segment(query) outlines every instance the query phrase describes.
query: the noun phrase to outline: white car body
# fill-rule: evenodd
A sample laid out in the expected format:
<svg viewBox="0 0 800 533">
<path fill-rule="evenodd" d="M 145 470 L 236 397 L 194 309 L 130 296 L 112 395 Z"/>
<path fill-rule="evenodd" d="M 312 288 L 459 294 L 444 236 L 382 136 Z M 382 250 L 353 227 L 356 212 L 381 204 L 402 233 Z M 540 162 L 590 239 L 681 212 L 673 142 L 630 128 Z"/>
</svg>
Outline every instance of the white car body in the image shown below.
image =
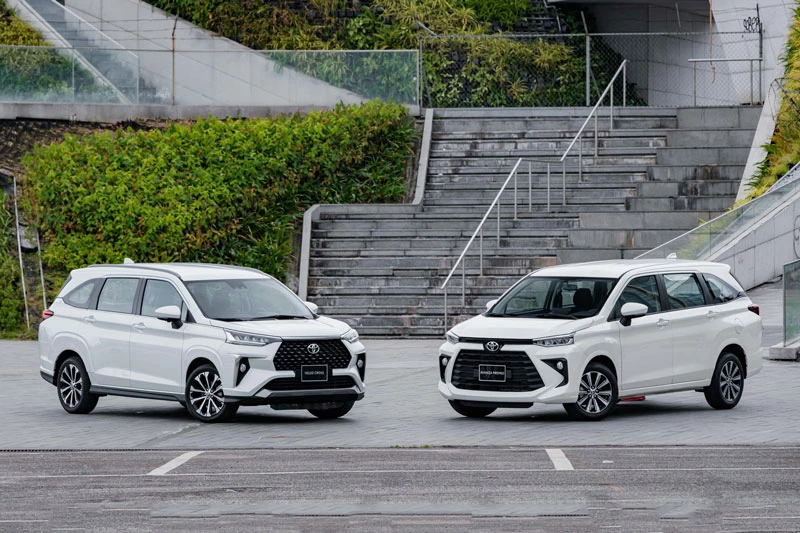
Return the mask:
<svg viewBox="0 0 800 533">
<path fill-rule="evenodd" d="M 356 332 L 345 323 L 317 315 L 315 305 L 303 302 L 277 280 L 255 269 L 218 265 L 170 263 L 149 264 L 99 265 L 73 271 L 49 309 L 39 329 L 40 373 L 50 384 L 59 385 L 59 370 L 66 358 L 77 356 L 84 367 L 91 385 L 89 393 L 95 396 L 118 395 L 188 402 L 187 378 L 198 365 L 210 364 L 218 371 L 224 402 L 234 405 L 268 405 L 281 409 L 323 409 L 364 398 L 365 349 Z M 299 316 L 248 320 L 215 319 L 213 304 L 207 303 L 205 313 L 189 288 L 193 284 L 227 284 L 247 292 L 249 284 L 264 285 Z M 100 309 L 104 283 L 115 279 L 138 284 L 132 312 Z M 182 305 L 174 298 L 176 316 L 169 318 L 169 307 L 164 307 L 144 313 L 150 286 L 179 294 Z M 232 296 L 220 294 L 227 305 L 234 305 Z M 267 310 L 273 303 L 262 301 L 255 303 Z M 205 301 L 213 302 L 221 288 Z M 82 291 L 91 295 L 84 305 Z"/>
<path fill-rule="evenodd" d="M 590 363 L 602 364 L 613 372 L 618 388 L 614 400 L 666 392 L 706 389 L 710 386 L 721 354 L 733 353 L 740 359 L 745 377 L 754 376 L 762 367 L 762 325 L 758 311 L 724 264 L 704 262 L 671 260 L 618 260 L 556 266 L 539 270 L 525 277 L 496 301 L 489 303 L 487 312 L 456 325 L 448 333 L 448 339 L 439 349 L 440 377 L 438 388 L 443 397 L 459 405 L 477 409 L 475 416 L 483 416 L 494 407 L 529 407 L 533 402 L 571 404 L 578 402 L 581 379 Z M 613 288 L 592 316 L 562 318 L 539 318 L 491 315 L 524 280 L 577 279 L 600 278 L 613 281 Z M 692 307 L 672 309 L 670 295 L 663 306 L 666 280 L 690 281 L 693 286 L 702 286 L 704 280 L 713 278 L 717 286 L 726 284 L 739 294 L 728 301 L 716 303 L 707 284 L 704 302 Z M 627 326 L 619 316 L 620 296 L 632 280 L 637 279 L 625 295 L 638 294 L 638 285 L 652 281 L 659 283 L 660 295 L 652 305 L 663 305 L 659 311 L 632 318 Z M 540 380 L 524 386 L 511 386 L 524 370 L 534 376 L 525 359 L 529 360 Z M 564 372 L 557 370 L 557 360 L 561 360 Z M 504 368 L 510 378 L 502 382 Z M 498 376 L 494 384 L 492 372 Z"/>
</svg>

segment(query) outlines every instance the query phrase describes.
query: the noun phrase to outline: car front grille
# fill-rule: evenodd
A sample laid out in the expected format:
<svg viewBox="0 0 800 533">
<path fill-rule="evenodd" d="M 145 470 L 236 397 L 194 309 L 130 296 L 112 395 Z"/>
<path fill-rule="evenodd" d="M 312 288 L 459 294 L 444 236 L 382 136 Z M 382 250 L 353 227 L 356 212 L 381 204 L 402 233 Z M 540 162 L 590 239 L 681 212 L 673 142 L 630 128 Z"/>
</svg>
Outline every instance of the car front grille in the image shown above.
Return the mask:
<svg viewBox="0 0 800 533">
<path fill-rule="evenodd" d="M 303 365 L 327 365 L 332 369 L 343 369 L 349 366 L 352 357 L 342 340 L 288 340 L 281 343 L 274 358 L 275 369 L 279 371 L 292 370 L 298 372 Z M 312 354 L 313 348 L 309 350 L 310 345 L 316 345 L 320 348 L 317 354 Z"/>
<path fill-rule="evenodd" d="M 263 389 L 271 391 L 313 390 L 328 389 L 345 389 L 355 386 L 355 382 L 351 376 L 332 376 L 328 381 L 318 381 L 304 382 L 297 378 L 291 378 L 287 377 L 270 380 Z"/>
<path fill-rule="evenodd" d="M 509 352 L 491 353 L 465 350 L 459 353 L 454 364 L 451 382 L 454 387 L 467 390 L 506 392 L 525 392 L 537 390 L 545 385 L 529 357 L 524 352 Z M 504 365 L 506 369 L 506 382 L 479 381 L 479 367 L 481 365 Z"/>
</svg>

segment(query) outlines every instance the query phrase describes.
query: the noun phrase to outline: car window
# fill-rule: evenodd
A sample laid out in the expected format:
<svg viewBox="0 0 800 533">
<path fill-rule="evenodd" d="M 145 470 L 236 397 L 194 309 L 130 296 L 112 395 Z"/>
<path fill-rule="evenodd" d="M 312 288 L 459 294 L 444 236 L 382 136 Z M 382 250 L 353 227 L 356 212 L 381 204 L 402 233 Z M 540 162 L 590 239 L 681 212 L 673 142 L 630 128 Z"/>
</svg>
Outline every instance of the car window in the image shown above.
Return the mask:
<svg viewBox="0 0 800 533">
<path fill-rule="evenodd" d="M 696 275 L 687 273 L 681 273 L 677 274 L 664 274 L 663 278 L 670 308 L 675 309 L 687 308 L 705 305 L 705 297 Z"/>
<path fill-rule="evenodd" d="M 183 311 L 183 302 L 181 297 L 175 288 L 169 282 L 149 279 L 146 283 L 142 301 L 141 314 L 145 316 L 156 317 L 155 310 L 161 307 L 172 305 L 176 306 Z"/>
<path fill-rule="evenodd" d="M 605 302 L 616 280 L 604 278 L 549 277 L 539 276 L 529 276 L 518 283 L 508 293 L 501 297 L 488 313 L 488 316 L 511 316 L 556 319 L 573 319 L 584 318 L 596 315 Z"/>
<path fill-rule="evenodd" d="M 704 274 L 705 281 L 714 303 L 724 303 L 738 298 L 743 295 L 741 292 L 717 277 L 709 274 Z"/>
<path fill-rule="evenodd" d="M 74 307 L 86 309 L 89 305 L 90 299 L 95 287 L 100 280 L 96 279 L 85 282 L 77 287 L 63 298 L 64 302 Z"/>
<path fill-rule="evenodd" d="M 97 310 L 102 311 L 109 311 L 123 313 L 132 313 L 139 281 L 138 279 L 130 278 L 108 278 L 104 284 L 98 299 Z"/>
<path fill-rule="evenodd" d="M 646 305 L 648 309 L 648 314 L 659 312 L 662 310 L 657 281 L 654 275 L 637 277 L 630 281 L 620 296 L 615 307 L 616 316 L 619 316 L 619 312 L 622 306 L 626 303 L 637 303 Z"/>
</svg>

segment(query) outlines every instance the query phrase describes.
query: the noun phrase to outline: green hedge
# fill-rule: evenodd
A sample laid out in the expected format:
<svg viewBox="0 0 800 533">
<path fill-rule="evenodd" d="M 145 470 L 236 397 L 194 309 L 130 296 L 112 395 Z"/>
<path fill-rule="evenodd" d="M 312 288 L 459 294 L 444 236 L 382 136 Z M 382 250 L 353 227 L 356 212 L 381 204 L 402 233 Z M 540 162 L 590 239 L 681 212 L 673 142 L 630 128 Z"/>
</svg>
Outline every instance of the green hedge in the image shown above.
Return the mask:
<svg viewBox="0 0 800 533">
<path fill-rule="evenodd" d="M 268 119 L 230 120 L 204 119 L 190 125 L 173 124 L 164 131 L 123 131 L 92 135 L 84 138 L 68 137 L 63 143 L 38 148 L 24 158 L 23 206 L 42 230 L 44 263 L 64 276 L 71 269 L 93 263 L 120 262 L 126 256 L 138 261 L 194 261 L 232 263 L 259 268 L 284 278 L 293 256 L 293 240 L 304 210 L 315 203 L 398 202 L 405 196 L 405 170 L 416 132 L 404 106 L 373 102 L 359 106 L 338 106 L 335 110 Z"/>
</svg>

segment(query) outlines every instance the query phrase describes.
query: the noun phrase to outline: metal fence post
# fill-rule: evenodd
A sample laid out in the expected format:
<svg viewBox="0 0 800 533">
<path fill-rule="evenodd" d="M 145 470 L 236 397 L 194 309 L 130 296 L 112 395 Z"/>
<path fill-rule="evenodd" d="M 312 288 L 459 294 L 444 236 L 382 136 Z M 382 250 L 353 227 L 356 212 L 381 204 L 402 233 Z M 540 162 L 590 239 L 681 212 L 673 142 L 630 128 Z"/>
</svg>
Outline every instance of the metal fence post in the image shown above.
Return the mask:
<svg viewBox="0 0 800 533">
<path fill-rule="evenodd" d="M 627 65 L 627 60 L 623 65 L 623 88 L 622 86 L 623 94 L 623 101 L 622 103 L 623 107 L 626 107 L 627 97 L 626 77 Z"/>
<path fill-rule="evenodd" d="M 586 44 L 585 59 L 585 93 L 586 105 L 587 107 L 591 105 L 591 94 L 590 90 L 591 80 L 591 44 L 590 46 L 591 38 L 587 33 L 585 39 Z"/>
<path fill-rule="evenodd" d="M 579 181 L 582 181 L 582 151 L 583 153 L 582 142 L 583 135 L 581 132 L 581 135 L 579 139 Z"/>
<path fill-rule="evenodd" d="M 447 296 L 447 287 L 445 284 L 444 291 L 444 333 L 446 333 L 448 328 L 447 326 L 448 324 L 448 317 Z"/>
<path fill-rule="evenodd" d="M 466 256 L 462 261 L 462 307 L 466 307 L 465 298 L 465 270 Z"/>
<path fill-rule="evenodd" d="M 532 212 L 532 177 L 531 162 L 529 161 L 528 175 L 529 179 L 529 212 Z"/>
<path fill-rule="evenodd" d="M 597 113 L 595 113 L 594 120 L 594 157 L 598 157 L 599 153 L 598 152 L 598 120 Z"/>
<path fill-rule="evenodd" d="M 613 132 L 614 126 L 613 122 L 614 100 L 614 82 L 611 83 L 610 96 L 610 123 L 609 130 Z"/>
<path fill-rule="evenodd" d="M 514 220 L 518 220 L 517 215 L 517 205 L 518 201 L 517 196 L 517 172 L 515 169 L 514 174 Z"/>
<path fill-rule="evenodd" d="M 500 223 L 501 199 L 502 198 L 498 197 L 497 208 L 497 246 L 499 249 L 500 243 Z"/>
<path fill-rule="evenodd" d="M 562 206 L 566 206 L 565 182 L 566 180 L 566 159 L 562 164 Z"/>
<path fill-rule="evenodd" d="M 697 69 L 696 67 L 697 63 L 693 61 L 693 104 L 696 108 L 697 103 L 696 88 L 697 90 L 696 77 Z"/>
<path fill-rule="evenodd" d="M 547 208 L 548 214 L 551 210 L 551 189 L 550 185 L 551 181 L 551 165 L 548 161 L 547 166 Z"/>
<path fill-rule="evenodd" d="M 481 277 L 483 274 L 483 249 L 482 230 L 483 226 L 481 225 L 479 232 L 479 273 Z"/>
</svg>

